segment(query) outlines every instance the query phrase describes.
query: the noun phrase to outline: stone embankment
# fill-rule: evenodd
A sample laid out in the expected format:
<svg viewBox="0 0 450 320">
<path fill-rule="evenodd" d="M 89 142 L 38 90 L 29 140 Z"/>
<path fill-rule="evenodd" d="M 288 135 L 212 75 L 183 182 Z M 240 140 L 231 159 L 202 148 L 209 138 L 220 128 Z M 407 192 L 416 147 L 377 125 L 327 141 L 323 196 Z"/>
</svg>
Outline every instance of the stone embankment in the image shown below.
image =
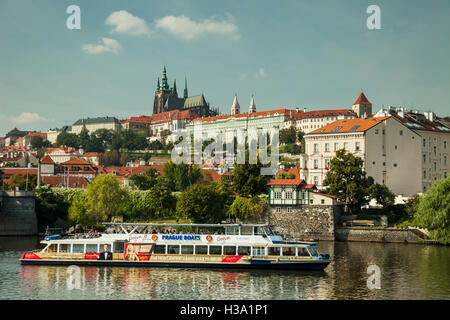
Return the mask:
<svg viewBox="0 0 450 320">
<path fill-rule="evenodd" d="M 400 229 L 380 227 L 381 228 L 373 227 L 337 227 L 335 230 L 335 240 L 340 241 L 356 241 L 379 242 L 387 242 L 410 243 L 425 243 L 425 235 L 421 231 L 414 229 Z"/>
<path fill-rule="evenodd" d="M 28 191 L 0 191 L 0 236 L 20 236 L 37 235 L 37 219 L 35 209 L 35 197 L 34 192 Z"/>
</svg>

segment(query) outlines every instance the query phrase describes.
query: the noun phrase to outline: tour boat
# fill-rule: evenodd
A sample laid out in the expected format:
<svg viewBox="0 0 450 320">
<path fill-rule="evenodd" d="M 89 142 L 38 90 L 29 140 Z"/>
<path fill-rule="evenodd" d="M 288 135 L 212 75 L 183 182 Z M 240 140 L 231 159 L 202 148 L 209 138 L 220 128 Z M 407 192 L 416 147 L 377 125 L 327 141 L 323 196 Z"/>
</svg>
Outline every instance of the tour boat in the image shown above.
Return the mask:
<svg viewBox="0 0 450 320">
<path fill-rule="evenodd" d="M 70 236 L 48 235 L 40 242 L 46 246 L 41 250 L 23 253 L 20 258 L 21 265 L 74 265 L 97 266 L 126 266 L 173 267 L 190 268 L 194 267 L 211 268 L 280 269 L 305 270 L 323 270 L 331 261 L 329 254 L 319 254 L 315 242 L 301 241 L 289 241 L 274 233 L 270 225 L 254 224 L 161 224 L 139 223 L 104 223 L 111 231 L 112 227 L 115 232 L 106 232 L 96 235 L 74 235 Z M 137 233 L 138 228 L 142 230 Z"/>
</svg>

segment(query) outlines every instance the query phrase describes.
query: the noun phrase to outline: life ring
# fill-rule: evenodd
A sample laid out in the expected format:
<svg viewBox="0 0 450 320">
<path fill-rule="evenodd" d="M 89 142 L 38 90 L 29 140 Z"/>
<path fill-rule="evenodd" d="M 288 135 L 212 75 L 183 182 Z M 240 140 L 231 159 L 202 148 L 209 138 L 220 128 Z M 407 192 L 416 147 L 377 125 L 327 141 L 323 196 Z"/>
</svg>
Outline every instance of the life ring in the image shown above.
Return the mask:
<svg viewBox="0 0 450 320">
<path fill-rule="evenodd" d="M 212 236 L 211 235 L 207 235 L 206 238 L 206 239 L 208 242 L 212 241 Z"/>
<path fill-rule="evenodd" d="M 153 234 L 151 238 L 153 241 L 157 241 L 158 237 L 155 233 L 154 236 Z"/>
</svg>

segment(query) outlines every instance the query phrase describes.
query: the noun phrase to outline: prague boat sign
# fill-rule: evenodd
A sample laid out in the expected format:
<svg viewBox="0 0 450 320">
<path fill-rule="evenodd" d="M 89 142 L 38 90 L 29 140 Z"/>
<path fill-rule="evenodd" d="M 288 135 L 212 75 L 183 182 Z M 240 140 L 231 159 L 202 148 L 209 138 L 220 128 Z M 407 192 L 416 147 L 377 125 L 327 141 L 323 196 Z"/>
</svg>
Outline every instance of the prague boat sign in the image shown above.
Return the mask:
<svg viewBox="0 0 450 320">
<path fill-rule="evenodd" d="M 269 225 L 227 224 L 160 224 L 138 223 L 104 223 L 104 225 L 122 230 L 117 233 L 104 233 L 96 237 L 80 236 L 63 237 L 56 235 L 45 237 L 42 242 L 45 246 L 42 250 L 23 253 L 20 259 L 21 264 L 28 265 L 68 265 L 113 266 L 181 267 L 222 268 L 316 270 L 323 270 L 331 262 L 330 255 L 318 253 L 315 242 L 297 241 L 288 241 L 275 234 Z M 135 232 L 140 229 L 140 233 Z"/>
</svg>

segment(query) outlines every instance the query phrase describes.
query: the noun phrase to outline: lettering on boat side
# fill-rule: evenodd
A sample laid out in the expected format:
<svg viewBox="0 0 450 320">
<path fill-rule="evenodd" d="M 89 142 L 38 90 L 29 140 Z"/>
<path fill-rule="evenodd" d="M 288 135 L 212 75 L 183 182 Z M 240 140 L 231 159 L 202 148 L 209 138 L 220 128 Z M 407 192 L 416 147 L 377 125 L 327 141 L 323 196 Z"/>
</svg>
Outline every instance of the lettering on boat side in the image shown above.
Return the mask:
<svg viewBox="0 0 450 320">
<path fill-rule="evenodd" d="M 190 241 L 194 240 L 197 241 L 201 240 L 201 236 L 197 235 L 162 235 L 162 239 L 165 240 L 186 240 Z"/>
</svg>

